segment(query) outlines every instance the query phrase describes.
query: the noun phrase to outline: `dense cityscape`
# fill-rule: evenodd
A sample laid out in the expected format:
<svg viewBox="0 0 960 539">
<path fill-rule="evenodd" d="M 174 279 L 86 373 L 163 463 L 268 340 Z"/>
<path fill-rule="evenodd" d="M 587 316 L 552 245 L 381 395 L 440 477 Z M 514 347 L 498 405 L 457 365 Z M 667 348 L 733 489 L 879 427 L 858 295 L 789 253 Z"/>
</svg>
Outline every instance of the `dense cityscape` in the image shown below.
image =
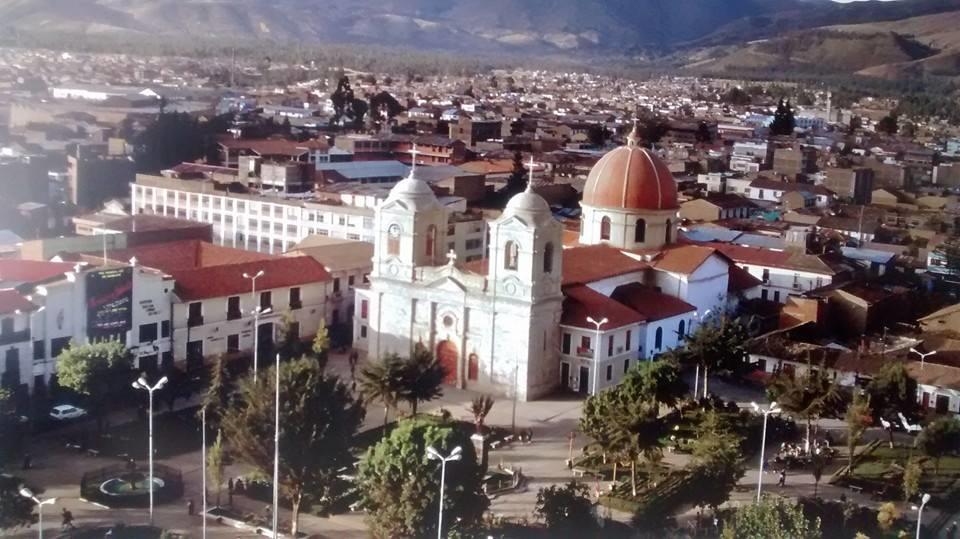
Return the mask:
<svg viewBox="0 0 960 539">
<path fill-rule="evenodd" d="M 954 538 L 960 521 L 960 119 L 950 81 L 938 79 L 922 92 L 876 81 L 732 70 L 728 73 L 623 69 L 506 57 L 494 63 L 439 55 L 436 66 L 402 51 L 370 61 L 344 53 L 338 62 L 272 42 L 271 54 L 150 54 L 137 47 L 111 52 L 20 44 L 0 47 L 0 533 L 3 537 L 126 538 L 286 537 L 399 538 Z"/>
</svg>

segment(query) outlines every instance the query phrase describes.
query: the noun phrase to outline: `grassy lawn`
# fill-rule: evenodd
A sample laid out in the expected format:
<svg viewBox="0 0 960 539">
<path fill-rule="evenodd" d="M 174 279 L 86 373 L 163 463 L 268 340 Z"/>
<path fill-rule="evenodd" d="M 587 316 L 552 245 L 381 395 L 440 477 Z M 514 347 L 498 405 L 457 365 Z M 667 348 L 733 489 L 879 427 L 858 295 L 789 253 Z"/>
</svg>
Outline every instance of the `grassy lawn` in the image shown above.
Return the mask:
<svg viewBox="0 0 960 539">
<path fill-rule="evenodd" d="M 885 444 L 881 444 L 872 451 L 862 456 L 850 475 L 850 480 L 885 484 L 899 489 L 902 484 L 902 470 L 911 456 L 919 456 L 924 473 L 921 480 L 921 491 L 927 492 L 936 497 L 952 496 L 957 487 L 956 483 L 960 480 L 960 457 L 948 456 L 940 459 L 938 471 L 934 459 L 923 456 L 918 450 L 910 447 L 896 446 L 892 448 Z"/>
</svg>

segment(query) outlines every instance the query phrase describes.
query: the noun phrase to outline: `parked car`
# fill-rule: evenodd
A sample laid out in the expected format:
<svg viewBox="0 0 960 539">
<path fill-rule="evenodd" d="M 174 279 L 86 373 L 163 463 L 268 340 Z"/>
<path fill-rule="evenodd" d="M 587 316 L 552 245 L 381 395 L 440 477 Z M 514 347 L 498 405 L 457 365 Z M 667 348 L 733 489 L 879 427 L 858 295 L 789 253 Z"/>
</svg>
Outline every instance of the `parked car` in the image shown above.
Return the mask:
<svg viewBox="0 0 960 539">
<path fill-rule="evenodd" d="M 51 410 L 49 415 L 52 419 L 61 421 L 70 420 L 81 418 L 87 415 L 86 410 L 70 405 L 65 404 L 54 406 Z"/>
</svg>

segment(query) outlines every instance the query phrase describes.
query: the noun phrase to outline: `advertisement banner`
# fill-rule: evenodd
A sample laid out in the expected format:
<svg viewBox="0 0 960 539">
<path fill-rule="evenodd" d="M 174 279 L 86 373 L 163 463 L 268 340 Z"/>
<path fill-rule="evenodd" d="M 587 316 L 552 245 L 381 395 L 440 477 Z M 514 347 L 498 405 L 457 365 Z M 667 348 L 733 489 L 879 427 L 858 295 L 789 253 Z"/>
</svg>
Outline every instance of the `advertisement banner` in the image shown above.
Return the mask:
<svg viewBox="0 0 960 539">
<path fill-rule="evenodd" d="M 132 299 L 133 275 L 131 267 L 121 267 L 86 273 L 86 293 L 88 337 L 92 340 L 119 338 L 123 340 L 125 333 L 131 329 L 132 319 Z"/>
</svg>

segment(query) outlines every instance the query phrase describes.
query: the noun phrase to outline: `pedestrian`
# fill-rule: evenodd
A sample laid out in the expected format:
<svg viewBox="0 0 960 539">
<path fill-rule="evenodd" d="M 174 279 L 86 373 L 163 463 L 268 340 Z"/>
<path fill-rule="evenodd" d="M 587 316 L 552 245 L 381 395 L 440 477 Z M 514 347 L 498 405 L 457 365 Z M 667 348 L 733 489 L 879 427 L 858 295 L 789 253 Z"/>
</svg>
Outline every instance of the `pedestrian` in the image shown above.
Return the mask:
<svg viewBox="0 0 960 539">
<path fill-rule="evenodd" d="M 23 465 L 22 465 L 24 470 L 28 470 L 32 468 L 32 457 L 30 453 L 25 453 L 23 461 Z"/>
<path fill-rule="evenodd" d="M 232 498 L 234 493 L 235 485 L 232 477 L 228 479 L 227 488 L 228 486 L 228 502 L 232 507 Z"/>
<path fill-rule="evenodd" d="M 62 508 L 62 530 L 69 529 L 75 529 L 75 526 L 73 524 L 73 518 L 72 512 L 65 508 Z"/>
<path fill-rule="evenodd" d="M 239 494 L 243 494 L 245 489 L 245 486 L 242 480 L 242 478 L 237 478 L 237 479 L 234 485 L 235 491 Z"/>
<path fill-rule="evenodd" d="M 786 468 L 782 468 L 780 472 L 780 474 L 778 484 L 781 488 L 785 486 L 786 476 L 787 475 Z"/>
<path fill-rule="evenodd" d="M 195 512 L 195 507 L 193 499 L 189 499 L 187 504 L 188 516 L 194 516 Z"/>
</svg>

